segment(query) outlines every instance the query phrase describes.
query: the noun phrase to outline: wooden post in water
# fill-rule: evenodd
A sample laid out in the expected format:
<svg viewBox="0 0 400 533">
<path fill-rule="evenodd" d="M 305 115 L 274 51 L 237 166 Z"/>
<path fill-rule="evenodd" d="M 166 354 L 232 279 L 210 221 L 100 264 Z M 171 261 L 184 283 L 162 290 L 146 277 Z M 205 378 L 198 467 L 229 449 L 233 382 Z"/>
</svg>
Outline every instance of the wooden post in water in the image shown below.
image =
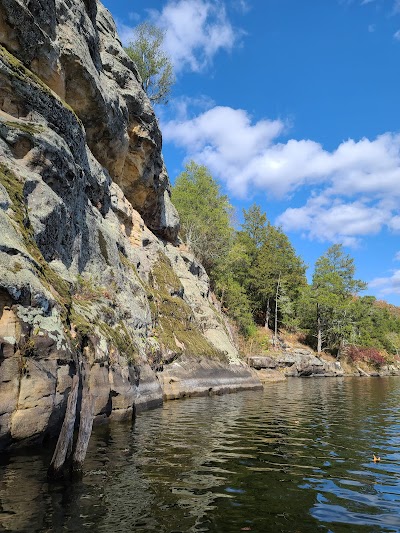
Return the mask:
<svg viewBox="0 0 400 533">
<path fill-rule="evenodd" d="M 73 437 L 76 415 L 76 409 L 79 386 L 79 374 L 75 374 L 72 380 L 72 384 L 70 393 L 68 397 L 67 406 L 64 420 L 57 443 L 48 471 L 49 477 L 54 478 L 60 477 L 62 474 L 62 469 L 65 462 L 71 453 L 73 442 Z"/>
<path fill-rule="evenodd" d="M 84 385 L 82 393 L 82 402 L 81 406 L 79 432 L 73 457 L 73 471 L 81 471 L 86 454 L 92 429 L 93 421 L 93 398 L 87 386 Z"/>
</svg>

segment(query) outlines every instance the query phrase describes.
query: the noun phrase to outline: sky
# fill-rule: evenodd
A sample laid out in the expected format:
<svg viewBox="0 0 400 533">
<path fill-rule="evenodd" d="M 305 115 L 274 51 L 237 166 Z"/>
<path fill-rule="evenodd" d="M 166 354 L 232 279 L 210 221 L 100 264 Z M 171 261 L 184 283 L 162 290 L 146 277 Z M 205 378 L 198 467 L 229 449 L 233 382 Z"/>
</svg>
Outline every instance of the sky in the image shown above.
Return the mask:
<svg viewBox="0 0 400 533">
<path fill-rule="evenodd" d="M 356 276 L 369 283 L 367 293 L 400 306 L 400 0 L 103 0 L 116 20 L 120 38 L 125 46 L 132 39 L 135 26 L 146 19 L 165 30 L 165 49 L 174 64 L 176 80 L 168 105 L 155 107 L 163 135 L 163 154 L 172 184 L 189 160 L 206 165 L 234 206 L 238 226 L 242 220 L 242 211 L 255 202 L 261 206 L 272 223 L 281 225 L 298 253 L 309 267 L 309 279 L 316 260 L 334 243 L 341 243 L 356 262 Z"/>
</svg>

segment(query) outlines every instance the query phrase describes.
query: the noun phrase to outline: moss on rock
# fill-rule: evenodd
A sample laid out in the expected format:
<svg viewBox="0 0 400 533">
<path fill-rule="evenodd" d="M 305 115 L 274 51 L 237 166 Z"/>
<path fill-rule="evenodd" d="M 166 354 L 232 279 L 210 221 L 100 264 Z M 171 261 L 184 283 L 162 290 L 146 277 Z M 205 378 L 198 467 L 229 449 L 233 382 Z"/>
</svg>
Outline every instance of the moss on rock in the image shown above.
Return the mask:
<svg viewBox="0 0 400 533">
<path fill-rule="evenodd" d="M 35 261 L 35 267 L 38 275 L 43 284 L 53 295 L 61 307 L 61 314 L 65 318 L 67 310 L 71 303 L 70 285 L 51 269 L 42 254 L 35 240 L 33 229 L 30 223 L 24 196 L 24 182 L 4 164 L 0 163 L 0 182 L 5 188 L 9 196 L 12 203 L 13 219 L 23 239 L 26 249 Z"/>
<path fill-rule="evenodd" d="M 160 252 L 158 258 L 152 269 L 152 280 L 151 297 L 149 301 L 155 327 L 155 333 L 159 341 L 166 349 L 174 352 L 197 357 L 205 357 L 225 359 L 225 355 L 211 344 L 201 332 L 196 322 L 191 308 L 183 299 L 183 288 L 179 279 L 175 273 L 168 257 Z"/>
</svg>

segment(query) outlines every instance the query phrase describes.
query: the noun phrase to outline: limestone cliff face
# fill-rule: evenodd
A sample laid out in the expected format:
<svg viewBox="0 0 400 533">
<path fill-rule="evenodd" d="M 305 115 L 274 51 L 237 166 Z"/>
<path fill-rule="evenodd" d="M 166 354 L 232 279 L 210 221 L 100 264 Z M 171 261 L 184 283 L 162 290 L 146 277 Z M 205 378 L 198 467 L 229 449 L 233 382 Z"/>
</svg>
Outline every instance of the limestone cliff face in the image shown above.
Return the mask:
<svg viewBox="0 0 400 533">
<path fill-rule="evenodd" d="M 253 387 L 259 384 L 241 363 L 222 318 L 210 300 L 208 276 L 192 255 L 178 245 L 179 218 L 170 200 L 170 185 L 161 154 L 161 135 L 156 118 L 140 82 L 136 67 L 122 50 L 111 15 L 97 0 L 0 0 L 0 447 L 55 432 L 62 419 L 73 376 L 79 369 L 94 399 L 94 414 L 98 417 L 131 415 L 133 409 L 185 394 L 185 390 L 204 393 L 212 375 L 215 390 Z"/>
</svg>

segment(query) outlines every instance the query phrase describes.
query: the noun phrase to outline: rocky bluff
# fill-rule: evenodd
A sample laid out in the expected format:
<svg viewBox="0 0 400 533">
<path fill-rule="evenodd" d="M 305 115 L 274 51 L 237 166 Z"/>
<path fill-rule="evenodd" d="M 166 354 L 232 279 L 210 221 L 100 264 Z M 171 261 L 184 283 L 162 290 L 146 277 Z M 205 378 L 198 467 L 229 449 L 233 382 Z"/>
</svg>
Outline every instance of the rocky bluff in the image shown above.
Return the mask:
<svg viewBox="0 0 400 533">
<path fill-rule="evenodd" d="M 161 153 L 162 140 L 158 124 L 134 65 L 122 49 L 111 15 L 97 0 L 2 0 L 0 4 L 0 447 L 26 442 L 59 432 L 74 377 L 79 374 L 78 406 L 84 390 L 90 395 L 94 418 L 131 417 L 134 410 L 187 394 L 200 394 L 256 387 L 260 383 L 240 360 L 223 319 L 210 298 L 207 274 L 193 256 L 181 247 L 178 240 L 179 218 L 170 200 L 170 184 Z"/>
</svg>

